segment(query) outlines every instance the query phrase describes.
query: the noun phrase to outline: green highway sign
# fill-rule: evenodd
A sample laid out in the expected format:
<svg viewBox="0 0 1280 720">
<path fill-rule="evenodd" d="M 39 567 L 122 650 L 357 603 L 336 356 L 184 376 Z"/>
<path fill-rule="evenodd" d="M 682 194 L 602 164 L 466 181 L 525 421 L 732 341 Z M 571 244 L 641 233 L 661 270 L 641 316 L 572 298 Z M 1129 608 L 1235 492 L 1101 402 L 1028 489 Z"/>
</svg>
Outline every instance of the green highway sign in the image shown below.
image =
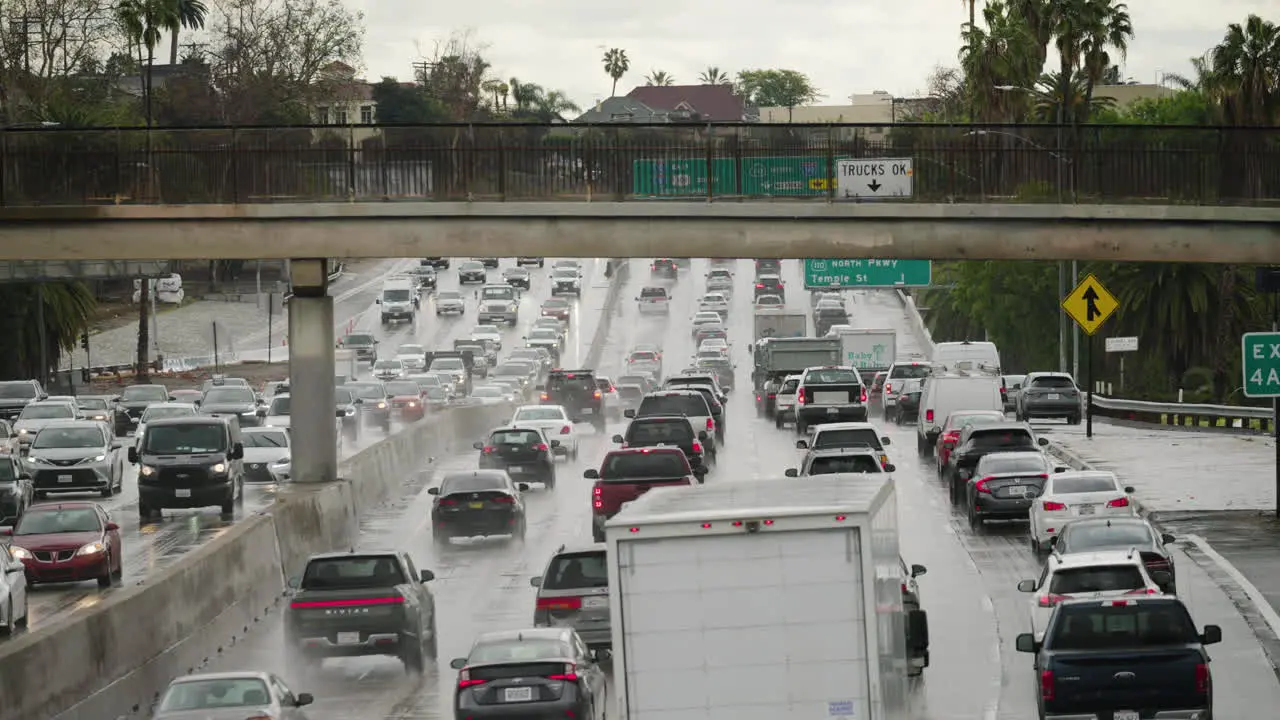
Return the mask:
<svg viewBox="0 0 1280 720">
<path fill-rule="evenodd" d="M 804 259 L 805 288 L 922 287 L 931 286 L 931 260 L 868 259 Z"/>
<path fill-rule="evenodd" d="M 1242 342 L 1243 391 L 1246 397 L 1280 397 L 1280 332 L 1255 332 L 1243 334 Z"/>
<path fill-rule="evenodd" d="M 816 156 L 794 157 L 714 157 L 709 165 L 713 195 L 778 196 L 820 196 L 827 193 L 828 158 Z M 708 164 L 706 158 L 672 158 L 668 159 L 646 159 L 633 161 L 633 194 L 644 197 L 707 196 Z M 840 158 L 831 158 L 831 173 Z M 739 162 L 741 166 L 740 184 L 738 176 Z"/>
</svg>

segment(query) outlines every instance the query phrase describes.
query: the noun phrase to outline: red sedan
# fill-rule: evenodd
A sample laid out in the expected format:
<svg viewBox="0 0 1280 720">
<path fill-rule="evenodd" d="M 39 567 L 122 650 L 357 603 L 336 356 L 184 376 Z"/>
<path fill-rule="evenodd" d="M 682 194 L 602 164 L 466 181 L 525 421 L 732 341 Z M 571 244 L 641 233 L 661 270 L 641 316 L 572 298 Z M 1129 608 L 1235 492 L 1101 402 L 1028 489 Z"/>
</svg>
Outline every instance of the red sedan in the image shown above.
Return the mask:
<svg viewBox="0 0 1280 720">
<path fill-rule="evenodd" d="M 958 443 L 960 435 L 966 425 L 975 424 L 996 423 L 1005 421 L 1005 414 L 1001 411 L 956 411 L 947 416 L 942 426 L 941 431 L 936 442 L 935 455 L 937 462 L 937 471 L 940 477 L 948 463 L 950 454 Z"/>
<path fill-rule="evenodd" d="M 561 298 L 551 298 L 544 302 L 541 307 L 541 316 L 546 317 L 553 317 L 566 322 L 570 320 L 571 314 L 571 306 L 569 302 Z"/>
<path fill-rule="evenodd" d="M 40 505 L 29 508 L 14 527 L 0 532 L 11 537 L 11 550 L 13 557 L 24 562 L 27 584 L 73 582 L 96 580 L 100 587 L 108 587 L 122 575 L 122 546 L 119 528 L 99 506 L 91 502 L 84 501 Z"/>
<path fill-rule="evenodd" d="M 423 396 L 423 389 L 415 381 L 395 381 L 386 383 L 387 393 L 390 397 L 393 410 L 406 422 L 410 422 L 422 419 L 425 413 L 425 402 Z"/>
</svg>

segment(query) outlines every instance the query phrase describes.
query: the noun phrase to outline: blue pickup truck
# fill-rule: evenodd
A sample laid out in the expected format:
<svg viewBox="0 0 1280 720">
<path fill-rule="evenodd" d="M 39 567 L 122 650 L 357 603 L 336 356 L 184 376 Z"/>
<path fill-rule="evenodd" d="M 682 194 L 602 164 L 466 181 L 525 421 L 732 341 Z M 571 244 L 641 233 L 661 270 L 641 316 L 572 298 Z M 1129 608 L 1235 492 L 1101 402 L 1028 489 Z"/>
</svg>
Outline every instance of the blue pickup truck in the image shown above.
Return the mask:
<svg viewBox="0 0 1280 720">
<path fill-rule="evenodd" d="M 1213 703 L 1210 658 L 1204 647 L 1222 641 L 1221 628 L 1209 624 L 1199 633 L 1182 601 L 1172 596 L 1139 596 L 1120 598 L 1069 601 L 1058 605 L 1048 622 L 1042 643 L 1031 633 L 1017 635 L 1016 650 L 1034 654 L 1039 720 L 1077 720 L 1083 718 L 1102 720 L 1211 720 Z"/>
</svg>

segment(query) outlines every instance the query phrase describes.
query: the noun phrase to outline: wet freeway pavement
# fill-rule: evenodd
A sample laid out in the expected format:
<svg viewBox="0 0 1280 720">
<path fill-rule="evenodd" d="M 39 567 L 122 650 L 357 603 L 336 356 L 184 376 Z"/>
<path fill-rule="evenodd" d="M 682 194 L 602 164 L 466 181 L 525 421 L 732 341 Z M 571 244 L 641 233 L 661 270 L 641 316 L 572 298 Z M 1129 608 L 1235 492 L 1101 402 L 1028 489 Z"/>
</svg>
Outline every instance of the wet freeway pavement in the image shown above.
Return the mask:
<svg viewBox="0 0 1280 720">
<path fill-rule="evenodd" d="M 307 711 L 314 720 L 450 718 L 454 675 L 447 665 L 450 658 L 464 655 L 476 633 L 529 625 L 535 598 L 527 578 L 541 573 L 551 553 L 562 543 L 589 539 L 590 482 L 580 477 L 611 445 L 606 438 L 622 428 L 614 422 L 602 437 L 583 427 L 581 460 L 561 462 L 555 491 L 535 487 L 527 496 L 529 525 L 525 543 L 487 542 L 434 550 L 429 522 L 431 497 L 424 492 L 437 474 L 448 469 L 475 467 L 475 456 L 468 453 L 441 459 L 405 487 L 405 497 L 366 518 L 361 544 L 368 547 L 392 546 L 409 551 L 419 567 L 432 569 L 438 577 L 431 585 L 437 601 L 440 657 L 423 677 L 407 676 L 396 661 L 388 659 L 333 660 L 312 678 L 286 662 L 278 613 L 256 634 L 218 658 L 208 670 L 253 668 L 279 671 L 299 691 L 315 692 L 318 702 Z M 897 471 L 902 545 L 905 561 L 929 567 L 919 584 L 931 622 L 931 666 L 914 688 L 913 720 L 1035 718 L 1034 680 L 1029 657 L 1013 652 L 1014 635 L 1029 629 L 1029 597 L 1016 591 L 1017 580 L 1038 575 L 1040 569 L 1028 546 L 1023 525 L 975 531 L 952 510 L 930 463 L 915 456 L 912 427 L 885 426 Z M 794 431 L 774 429 L 772 422 L 756 417 L 749 393 L 750 261 L 736 262 L 737 286 L 730 321 L 730 337 L 738 364 L 739 389 L 731 394 L 725 451 L 707 479 L 708 484 L 779 475 L 798 461 Z M 1180 564 L 1180 587 L 1199 624 L 1217 623 L 1223 626 L 1225 642 L 1214 649 L 1219 717 L 1246 718 L 1246 708 L 1271 707 L 1280 699 L 1280 687 L 1268 670 L 1262 651 L 1226 596 L 1194 562 Z M 632 260 L 634 275 L 622 292 L 621 310 L 610 321 L 598 370 L 617 376 L 627 349 L 637 343 L 661 343 L 670 373 L 681 369 L 694 351 L 686 323 L 694 312 L 708 262 L 696 260 L 675 288 L 670 318 L 640 317 L 631 301 L 648 274 L 641 260 Z M 856 326 L 898 328 L 900 355 L 918 350 L 892 294 L 860 291 L 849 295 Z M 796 262 L 785 265 L 792 309 L 809 310 Z"/>
<path fill-rule="evenodd" d="M 266 508 L 274 501 L 274 485 L 246 485 L 244 505 L 231 519 L 223 519 L 215 507 L 202 510 L 165 510 L 163 520 L 141 523 L 137 513 L 136 467 L 128 466 L 122 493 L 99 502 L 121 528 L 124 572 L 120 587 L 142 583 L 148 576 L 180 561 L 189 552 L 220 534 L 238 520 Z M 387 261 L 374 267 L 385 274 L 350 277 L 335 297 L 335 324 L 340 335 L 357 329 L 374 333 L 388 352 L 401 343 L 422 343 L 429 349 L 451 347 L 455 338 L 468 336 L 476 323 L 476 303 L 467 290 L 467 315 L 437 317 L 432 309 L 432 300 L 425 296 L 416 324 L 398 323 L 382 328 L 373 301 L 385 278 L 416 266 L 417 259 Z M 30 593 L 29 630 L 65 619 L 69 614 L 95 605 L 117 588 L 99 589 L 94 581 L 79 583 L 34 586 Z M 550 262 L 546 272 L 533 271 L 533 292 L 526 293 L 521 303 L 522 323 L 517 330 L 504 330 L 504 342 L 508 347 L 518 342 L 524 323 L 531 322 L 546 294 Z M 597 310 L 603 301 L 603 290 L 591 284 L 602 285 L 601 269 L 591 261 L 584 262 L 584 297 L 580 305 L 594 302 Z M 344 442 L 340 453 L 345 457 L 384 438 L 379 430 L 365 427 L 356 442 Z M 570 332 L 569 347 L 586 347 L 598 312 L 579 313 L 590 318 L 585 329 L 580 323 Z M 457 289 L 457 273 L 452 270 L 439 273 L 440 290 Z M 94 496 L 69 494 L 38 502 L 48 503 Z M 393 434 L 401 428 L 399 421 L 392 425 Z M 493 278 L 501 271 L 490 271 Z"/>
</svg>

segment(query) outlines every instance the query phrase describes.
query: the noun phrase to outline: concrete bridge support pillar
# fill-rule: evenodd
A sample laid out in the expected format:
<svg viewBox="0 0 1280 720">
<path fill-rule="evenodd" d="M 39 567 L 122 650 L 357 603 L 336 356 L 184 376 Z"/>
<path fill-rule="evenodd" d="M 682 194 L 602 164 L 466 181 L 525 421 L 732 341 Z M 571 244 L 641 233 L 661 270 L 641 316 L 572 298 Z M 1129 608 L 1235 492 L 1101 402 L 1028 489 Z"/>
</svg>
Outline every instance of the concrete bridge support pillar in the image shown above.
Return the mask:
<svg viewBox="0 0 1280 720">
<path fill-rule="evenodd" d="M 292 443 L 292 473 L 294 482 L 313 483 L 333 481 L 337 478 L 334 311 L 333 298 L 328 295 L 328 267 L 325 259 L 293 259 L 289 265 L 293 295 L 289 303 L 289 349 Z"/>
</svg>

